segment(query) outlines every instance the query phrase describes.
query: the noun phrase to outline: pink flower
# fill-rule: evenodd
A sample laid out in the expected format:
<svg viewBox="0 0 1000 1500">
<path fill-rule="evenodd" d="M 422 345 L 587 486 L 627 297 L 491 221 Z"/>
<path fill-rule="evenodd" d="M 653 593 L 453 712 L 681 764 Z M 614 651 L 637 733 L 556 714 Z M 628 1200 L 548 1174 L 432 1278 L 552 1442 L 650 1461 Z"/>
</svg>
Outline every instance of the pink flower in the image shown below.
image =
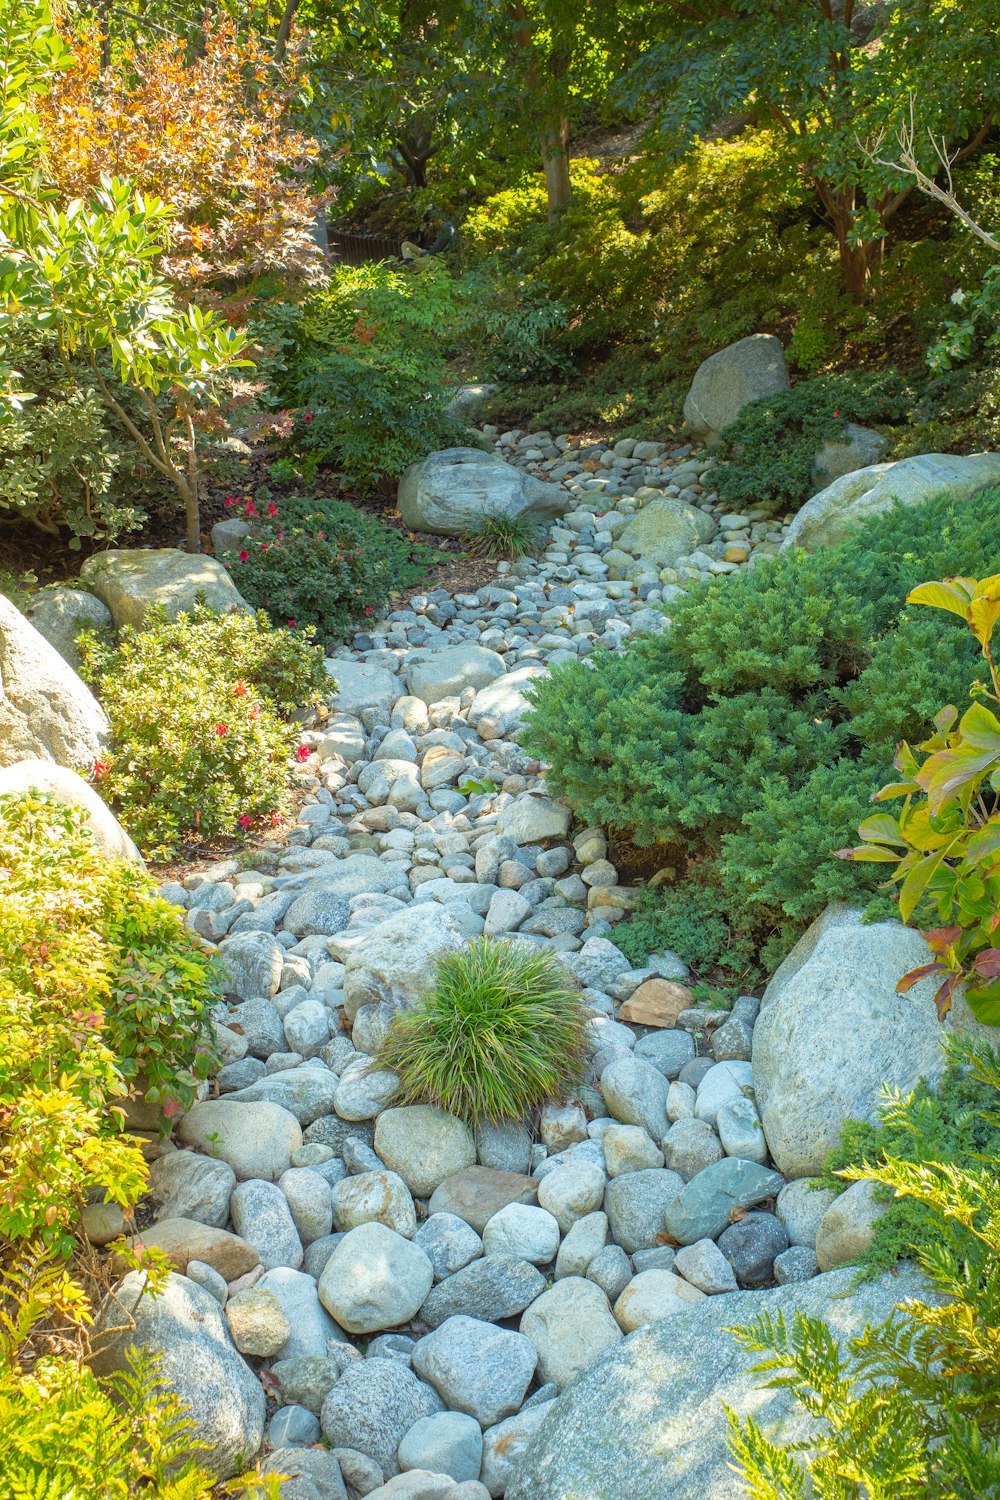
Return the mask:
<svg viewBox="0 0 1000 1500">
<path fill-rule="evenodd" d="M 109 765 L 106 761 L 96 760 L 93 766 L 92 774 L 95 781 L 99 781 L 106 777 L 110 769 Z"/>
<path fill-rule="evenodd" d="M 248 831 L 252 825 L 252 818 L 245 812 L 239 816 L 238 821 L 239 825 L 244 832 Z"/>
<path fill-rule="evenodd" d="M 238 497 L 231 495 L 227 495 L 224 500 L 224 508 L 229 508 L 238 503 Z"/>
<path fill-rule="evenodd" d="M 833 413 L 834 418 L 839 418 L 840 416 L 840 412 L 835 410 Z"/>
<path fill-rule="evenodd" d="M 246 501 L 244 508 L 244 513 L 249 517 L 253 517 L 257 515 L 257 512 L 254 500 L 250 499 Z"/>
<path fill-rule="evenodd" d="M 215 732 L 218 737 L 224 737 L 228 732 L 228 726 L 220 723 L 216 725 Z"/>
<path fill-rule="evenodd" d="M 254 703 L 249 712 L 249 716 L 250 720 L 255 722 L 259 720 L 261 716 L 261 710 L 260 705 Z"/>
<path fill-rule="evenodd" d="M 308 424 L 313 421 L 313 414 L 310 410 L 303 414 L 303 421 Z"/>
<path fill-rule="evenodd" d="M 310 748 L 304 744 L 300 744 L 295 751 L 295 758 L 299 763 L 303 763 L 309 759 L 311 752 Z"/>
<path fill-rule="evenodd" d="M 273 517 L 278 514 L 278 507 L 273 501 L 268 503 L 267 508 L 267 512 L 268 516 Z"/>
<path fill-rule="evenodd" d="M 288 628 L 293 630 L 297 628 L 297 622 L 293 619 L 288 619 L 287 624 Z"/>
<path fill-rule="evenodd" d="M 271 820 L 273 826 L 279 826 L 283 818 L 279 809 L 274 809 L 271 815 Z"/>
<path fill-rule="evenodd" d="M 374 607 L 370 606 L 365 606 L 363 612 L 366 617 L 371 617 L 374 613 Z"/>
<path fill-rule="evenodd" d="M 248 561 L 250 556 L 249 551 L 245 549 L 241 549 L 239 553 L 239 559 L 242 563 Z"/>
<path fill-rule="evenodd" d="M 269 549 L 270 544 L 266 542 L 260 542 L 260 550 L 265 551 Z"/>
</svg>

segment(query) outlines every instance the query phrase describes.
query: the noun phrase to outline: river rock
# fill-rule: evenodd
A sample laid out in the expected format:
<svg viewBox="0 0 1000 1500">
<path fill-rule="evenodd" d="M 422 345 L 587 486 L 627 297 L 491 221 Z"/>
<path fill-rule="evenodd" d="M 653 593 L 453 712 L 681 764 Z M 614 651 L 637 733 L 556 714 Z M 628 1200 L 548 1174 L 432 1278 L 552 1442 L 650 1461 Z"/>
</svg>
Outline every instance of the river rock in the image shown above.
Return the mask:
<svg viewBox="0 0 1000 1500">
<path fill-rule="evenodd" d="M 768 984 L 754 1031 L 753 1073 L 756 1101 L 770 1153 L 781 1173 L 790 1178 L 819 1175 L 828 1152 L 838 1144 L 845 1119 L 876 1119 L 883 1083 L 909 1093 L 922 1076 L 935 1081 L 943 1071 L 942 1028 L 934 1011 L 934 979 L 921 981 L 903 996 L 894 987 L 904 974 L 931 959 L 921 933 L 892 920 L 864 925 L 859 910 L 838 904 L 831 907 L 808 929 Z M 959 996 L 945 1027 L 985 1037 L 985 1031 L 971 1017 L 964 1000 Z"/>
<path fill-rule="evenodd" d="M 633 554 L 643 563 L 657 569 L 672 567 L 679 560 L 713 539 L 717 529 L 713 520 L 702 511 L 680 500 L 659 495 L 649 500 L 616 536 L 616 545 L 624 551 Z"/>
<path fill-rule="evenodd" d="M 0 595 L 0 767 L 8 767 L 25 760 L 43 760 L 88 773 L 102 756 L 110 731 L 108 719 L 95 697 L 61 656 L 4 595 Z"/>
<path fill-rule="evenodd" d="M 549 518 L 560 514 L 570 501 L 567 492 L 555 485 L 542 482 L 496 456 L 476 448 L 460 447 L 437 451 L 406 469 L 399 482 L 397 502 L 404 525 L 423 533 L 460 536 L 474 534 L 486 519 Z"/>
<path fill-rule="evenodd" d="M 797 1311 L 826 1319 L 841 1340 L 860 1333 L 866 1321 L 883 1321 L 900 1300 L 924 1294 L 917 1274 L 905 1268 L 902 1273 L 855 1286 L 853 1270 L 838 1271 L 798 1285 L 707 1298 L 696 1307 L 638 1331 L 589 1368 L 550 1410 L 518 1464 L 506 1500 L 565 1500 L 569 1496 L 629 1496 L 631 1500 L 732 1500 L 735 1489 L 725 1407 L 757 1420 L 767 1433 L 780 1432 L 782 1444 L 809 1439 L 813 1422 L 785 1391 L 762 1389 L 763 1377 L 750 1373 L 761 1355 L 741 1349 L 723 1329 L 748 1323 L 766 1309 L 791 1319 Z"/>
<path fill-rule="evenodd" d="M 684 420 L 692 430 L 710 442 L 715 441 L 724 429 L 733 422 L 750 402 L 788 390 L 789 380 L 782 344 L 775 336 L 757 333 L 742 339 L 708 357 L 697 369 L 684 404 Z"/>
<path fill-rule="evenodd" d="M 209 1291 L 184 1277 L 171 1272 L 158 1296 L 144 1295 L 147 1279 L 143 1272 L 129 1272 L 99 1314 L 94 1341 L 100 1350 L 92 1362 L 99 1376 L 129 1369 L 129 1353 L 143 1348 L 160 1357 L 159 1376 L 189 1408 L 193 1438 L 205 1445 L 198 1460 L 221 1480 L 243 1473 L 247 1462 L 260 1448 L 265 1426 L 265 1398 L 262 1386 L 233 1345 L 222 1308 Z"/>
<path fill-rule="evenodd" d="M 451 1213 L 466 1221 L 480 1236 L 490 1218 L 511 1202 L 531 1203 L 535 1201 L 537 1185 L 534 1179 L 524 1174 L 479 1166 L 467 1168 L 442 1182 L 432 1195 L 429 1205 L 430 1213 Z"/>
<path fill-rule="evenodd" d="M 451 697 L 458 697 L 467 689 L 479 690 L 507 674 L 504 659 L 497 653 L 472 642 L 463 642 L 452 646 L 431 650 L 413 652 L 407 659 L 406 678 L 409 692 L 431 706 Z"/>
<path fill-rule="evenodd" d="M 946 494 L 962 502 L 1000 484 L 1000 453 L 978 453 L 969 455 L 927 454 L 910 457 L 894 463 L 877 463 L 844 475 L 815 495 L 799 509 L 787 531 L 781 550 L 800 548 L 809 551 L 841 541 L 859 524 L 897 504 L 910 507 Z"/>
<path fill-rule="evenodd" d="M 519 1331 L 530 1340 L 537 1352 L 539 1373 L 542 1379 L 562 1389 L 623 1337 L 604 1292 L 593 1282 L 579 1277 L 568 1277 L 558 1281 L 534 1301 L 521 1318 Z"/>
<path fill-rule="evenodd" d="M 397 913 L 362 934 L 346 955 L 344 986 L 344 1008 L 349 1021 L 353 1021 L 362 1006 L 387 1001 L 397 1007 L 411 1007 L 426 991 L 433 972 L 434 960 L 444 952 L 462 947 L 467 939 L 458 917 L 436 902 L 427 902 Z"/>
<path fill-rule="evenodd" d="M 112 549 L 94 554 L 85 561 L 80 571 L 80 580 L 109 610 L 117 630 L 126 625 L 141 629 L 150 606 L 161 606 L 169 619 L 184 611 L 190 611 L 200 598 L 214 612 L 249 611 L 250 607 L 237 590 L 227 570 L 213 557 L 172 548 L 131 548 L 126 550 Z"/>
<path fill-rule="evenodd" d="M 665 1213 L 665 1229 L 681 1244 L 692 1244 L 703 1238 L 717 1238 L 729 1223 L 734 1209 L 748 1209 L 777 1194 L 783 1184 L 783 1178 L 755 1162 L 728 1156 L 706 1168 L 686 1184 Z"/>
<path fill-rule="evenodd" d="M 886 1213 L 890 1202 L 875 1197 L 876 1184 L 868 1179 L 850 1183 L 845 1192 L 835 1198 L 824 1213 L 818 1227 L 815 1245 L 816 1260 L 821 1271 L 829 1271 L 845 1264 L 856 1262 L 872 1244 L 878 1220 Z"/>
<path fill-rule="evenodd" d="M 433 1386 L 448 1408 L 472 1415 L 484 1429 L 519 1410 L 535 1370 L 536 1356 L 534 1344 L 522 1334 L 499 1328 L 492 1323 L 465 1316 L 452 1316 L 417 1343 L 413 1352 L 413 1368 L 416 1374 Z"/>
<path fill-rule="evenodd" d="M 324 1435 L 332 1448 L 349 1447 L 366 1454 L 377 1462 L 386 1476 L 399 1473 L 398 1450 L 402 1438 L 418 1419 L 442 1411 L 442 1404 L 433 1388 L 417 1378 L 407 1366 L 395 1359 L 369 1358 L 350 1364 L 324 1400 L 321 1413 L 321 1423 Z"/>
<path fill-rule="evenodd" d="M 545 1290 L 545 1278 L 532 1264 L 503 1253 L 497 1253 L 476 1259 L 435 1286 L 420 1310 L 421 1322 L 434 1329 L 452 1316 L 465 1315 L 487 1322 L 497 1322 L 517 1316 Z"/>
<path fill-rule="evenodd" d="M 433 1283 L 433 1269 L 429 1258 L 418 1246 L 380 1223 L 369 1222 L 351 1230 L 335 1248 L 319 1279 L 319 1298 L 336 1321 L 350 1333 L 365 1334 L 395 1328 L 409 1321 L 421 1307 Z"/>
<path fill-rule="evenodd" d="M 158 1204 L 157 1217 L 194 1219 L 204 1224 L 223 1229 L 228 1222 L 230 1197 L 236 1184 L 235 1172 L 226 1162 L 188 1151 L 176 1150 L 163 1155 L 149 1165 L 149 1187 Z"/>
<path fill-rule="evenodd" d="M 472 1133 L 462 1121 L 445 1110 L 427 1105 L 412 1105 L 384 1110 L 377 1118 L 375 1132 L 375 1150 L 387 1167 L 398 1174 L 417 1197 L 429 1197 L 443 1181 L 475 1163 L 476 1147 Z"/>
<path fill-rule="evenodd" d="M 841 436 L 825 440 L 817 453 L 813 468 L 813 482 L 819 489 L 828 486 L 838 479 L 857 470 L 881 463 L 890 447 L 888 439 L 873 429 L 847 422 Z"/>
<path fill-rule="evenodd" d="M 239 1181 L 259 1178 L 274 1182 L 291 1166 L 291 1156 L 302 1144 L 302 1130 L 295 1117 L 277 1104 L 265 1102 L 247 1103 L 225 1098 L 195 1103 L 181 1120 L 178 1130 L 178 1138 L 182 1144 L 211 1153 L 230 1165 Z"/>
</svg>

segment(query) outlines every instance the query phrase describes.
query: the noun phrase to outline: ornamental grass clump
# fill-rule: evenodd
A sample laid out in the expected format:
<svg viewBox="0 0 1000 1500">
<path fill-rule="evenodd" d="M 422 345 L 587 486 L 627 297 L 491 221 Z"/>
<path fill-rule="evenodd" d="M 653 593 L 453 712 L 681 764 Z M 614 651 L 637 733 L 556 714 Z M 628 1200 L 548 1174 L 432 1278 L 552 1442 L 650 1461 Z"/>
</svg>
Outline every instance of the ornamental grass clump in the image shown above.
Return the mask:
<svg viewBox="0 0 1000 1500">
<path fill-rule="evenodd" d="M 433 1103 L 470 1122 L 521 1120 L 547 1098 L 567 1093 L 581 1080 L 584 1046 L 584 1020 L 579 990 L 553 955 L 524 944 L 484 937 L 439 959 L 433 987 L 415 1008 L 396 1014 L 379 1055 L 379 1063 L 400 1075 L 401 1095 L 406 1101 Z"/>
</svg>

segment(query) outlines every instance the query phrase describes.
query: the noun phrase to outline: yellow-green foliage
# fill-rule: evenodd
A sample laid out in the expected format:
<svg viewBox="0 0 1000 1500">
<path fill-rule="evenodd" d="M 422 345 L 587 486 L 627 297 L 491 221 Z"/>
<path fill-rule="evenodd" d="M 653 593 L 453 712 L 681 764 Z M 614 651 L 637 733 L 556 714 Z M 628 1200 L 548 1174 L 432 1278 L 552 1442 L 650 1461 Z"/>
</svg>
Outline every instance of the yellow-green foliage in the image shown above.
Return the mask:
<svg viewBox="0 0 1000 1500">
<path fill-rule="evenodd" d="M 207 1500 L 216 1493 L 214 1477 L 197 1461 L 202 1445 L 192 1438 L 193 1423 L 186 1407 L 158 1377 L 155 1359 L 140 1357 L 131 1371 L 100 1381 L 75 1354 L 37 1352 L 54 1318 L 63 1325 L 81 1315 L 81 1294 L 67 1273 L 27 1250 L 0 1277 L 0 1492 L 6 1500 L 191 1500 Z M 276 1481 L 248 1482 L 228 1491 L 259 1499 L 277 1496 Z"/>
<path fill-rule="evenodd" d="M 88 1193 L 99 1190 L 124 1207 L 135 1201 L 145 1183 L 145 1169 L 137 1145 L 121 1131 L 120 1105 L 137 1076 L 149 1081 L 151 1098 L 170 1112 L 192 1101 L 197 1078 L 207 1073 L 211 1057 L 204 1046 L 208 1012 L 221 990 L 212 960 L 185 927 L 177 910 L 155 895 L 152 880 L 132 863 L 105 860 L 97 853 L 82 813 L 48 797 L 25 796 L 0 798 L 0 1026 L 4 1039 L 0 1067 L 0 1238 L 14 1241 L 36 1237 L 52 1250 L 67 1254 L 80 1208 Z"/>
</svg>

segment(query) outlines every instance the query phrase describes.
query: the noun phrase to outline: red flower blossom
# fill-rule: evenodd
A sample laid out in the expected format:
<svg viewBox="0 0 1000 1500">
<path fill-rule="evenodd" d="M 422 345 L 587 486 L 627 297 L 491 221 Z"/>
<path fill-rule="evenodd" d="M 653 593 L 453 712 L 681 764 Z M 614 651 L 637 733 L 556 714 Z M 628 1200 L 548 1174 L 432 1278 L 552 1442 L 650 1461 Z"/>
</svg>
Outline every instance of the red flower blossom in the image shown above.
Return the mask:
<svg viewBox="0 0 1000 1500">
<path fill-rule="evenodd" d="M 239 816 L 238 821 L 239 825 L 244 832 L 248 831 L 252 825 L 252 818 L 245 812 Z"/>
<path fill-rule="evenodd" d="M 241 562 L 245 562 L 249 560 L 249 551 L 245 549 L 241 549 L 239 555 L 239 559 Z"/>
<path fill-rule="evenodd" d="M 309 759 L 311 752 L 310 748 L 304 744 L 300 744 L 295 751 L 295 758 L 299 763 L 303 763 Z"/>
<path fill-rule="evenodd" d="M 840 412 L 835 410 L 833 413 L 834 418 L 839 418 L 840 416 Z"/>
<path fill-rule="evenodd" d="M 250 720 L 255 722 L 259 720 L 261 716 L 261 709 L 259 704 L 254 704 L 249 711 L 249 716 Z"/>
<path fill-rule="evenodd" d="M 224 737 L 228 732 L 228 726 L 220 723 L 216 725 L 215 732 L 218 737 Z"/>
<path fill-rule="evenodd" d="M 257 515 L 256 505 L 252 499 L 248 499 L 245 504 L 244 509 L 244 513 L 249 517 L 253 517 Z"/>
<path fill-rule="evenodd" d="M 303 414 L 303 420 L 307 425 L 313 421 L 313 414 L 310 410 Z"/>
<path fill-rule="evenodd" d="M 271 815 L 271 820 L 273 826 L 279 826 L 283 818 L 279 809 L 274 809 Z"/>
<path fill-rule="evenodd" d="M 366 617 L 371 617 L 374 613 L 374 607 L 370 606 L 365 606 L 363 612 Z"/>
<path fill-rule="evenodd" d="M 231 495 L 227 495 L 224 499 L 224 508 L 229 508 L 238 503 L 238 497 Z"/>
<path fill-rule="evenodd" d="M 288 628 L 293 630 L 297 628 L 297 622 L 293 619 L 288 619 L 287 624 Z"/>
<path fill-rule="evenodd" d="M 269 549 L 270 544 L 266 542 L 260 542 L 260 550 L 265 551 Z"/>
<path fill-rule="evenodd" d="M 268 516 L 273 517 L 278 514 L 278 506 L 272 501 L 267 504 L 267 512 Z"/>
<path fill-rule="evenodd" d="M 100 760 L 95 760 L 92 773 L 94 781 L 98 781 L 107 776 L 110 768 L 107 762 Z"/>
<path fill-rule="evenodd" d="M 235 686 L 235 694 L 240 697 L 247 696 L 249 690 L 246 684 L 243 680 L 239 680 Z"/>
</svg>

